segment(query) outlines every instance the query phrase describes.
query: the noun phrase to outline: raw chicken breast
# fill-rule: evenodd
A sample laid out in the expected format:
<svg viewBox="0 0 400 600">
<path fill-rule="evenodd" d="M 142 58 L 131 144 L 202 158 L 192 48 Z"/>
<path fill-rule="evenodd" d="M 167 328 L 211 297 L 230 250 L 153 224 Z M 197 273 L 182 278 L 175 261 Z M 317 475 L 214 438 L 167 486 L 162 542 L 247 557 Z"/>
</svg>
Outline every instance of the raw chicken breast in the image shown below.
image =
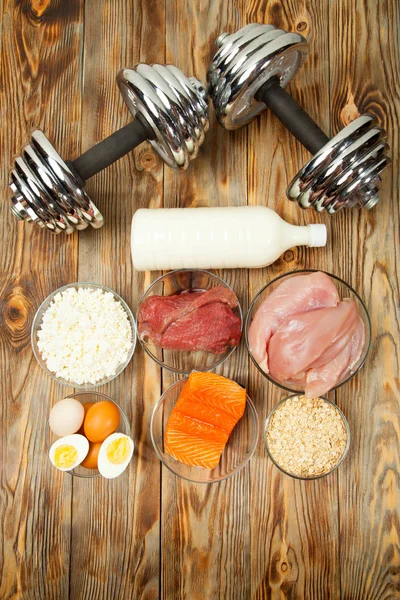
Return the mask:
<svg viewBox="0 0 400 600">
<path fill-rule="evenodd" d="M 351 344 L 351 341 L 359 323 L 360 318 L 357 311 L 352 311 L 351 316 L 346 321 L 343 326 L 343 328 L 336 337 L 331 340 L 331 342 L 318 358 L 313 363 L 309 364 L 308 368 L 318 368 L 330 363 L 339 354 Z M 349 358 L 350 360 L 350 353 Z"/>
<path fill-rule="evenodd" d="M 348 331 L 358 317 L 357 306 L 354 300 L 347 299 L 330 308 L 323 308 L 294 316 L 286 320 L 277 330 L 271 339 L 268 348 L 270 373 L 273 378 L 279 381 L 285 381 L 308 369 L 314 363 L 328 350 L 341 339 L 344 331 Z M 345 363 L 340 372 L 346 367 Z"/>
<path fill-rule="evenodd" d="M 365 342 L 365 326 L 363 321 L 359 315 L 357 327 L 353 335 L 350 343 L 351 347 L 351 353 L 348 366 L 346 376 L 350 375 L 354 370 L 354 369 L 361 357 L 364 348 Z M 340 377 L 343 378 L 343 372 Z"/>
<path fill-rule="evenodd" d="M 351 329 L 351 335 L 341 336 L 345 344 L 340 341 L 325 352 L 314 365 L 318 363 L 320 366 L 310 368 L 307 372 L 305 391 L 305 397 L 317 397 L 324 394 L 333 388 L 340 382 L 350 375 L 361 356 L 365 340 L 365 327 L 361 317 L 357 314 L 354 325 Z M 333 357 L 333 348 L 340 349 Z"/>
<path fill-rule="evenodd" d="M 312 368 L 307 373 L 305 391 L 305 396 L 310 398 L 314 397 L 318 397 L 324 394 L 335 386 L 339 380 L 341 375 L 347 368 L 351 353 L 351 346 L 348 345 L 335 357 L 328 363 L 318 368 Z"/>
<path fill-rule="evenodd" d="M 265 372 L 268 373 L 268 346 L 270 339 L 275 333 L 281 324 L 291 316 L 312 311 L 323 308 L 336 306 L 339 301 L 338 291 L 331 278 L 323 272 L 316 272 L 306 275 L 299 275 L 282 282 L 259 307 L 249 328 L 248 335 L 249 346 L 254 358 Z"/>
</svg>

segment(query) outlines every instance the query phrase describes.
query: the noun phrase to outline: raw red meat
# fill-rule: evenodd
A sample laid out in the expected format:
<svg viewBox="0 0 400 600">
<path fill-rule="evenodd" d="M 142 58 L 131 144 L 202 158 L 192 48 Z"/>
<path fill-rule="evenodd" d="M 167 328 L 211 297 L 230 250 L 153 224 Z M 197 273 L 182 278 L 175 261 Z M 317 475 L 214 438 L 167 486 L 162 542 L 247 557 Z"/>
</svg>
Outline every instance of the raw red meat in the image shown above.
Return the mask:
<svg viewBox="0 0 400 600">
<path fill-rule="evenodd" d="M 202 350 L 216 354 L 222 354 L 229 348 L 238 345 L 241 335 L 240 320 L 227 305 L 217 302 L 213 302 L 198 309 L 194 312 L 188 314 L 172 323 L 164 333 L 153 338 L 153 342 L 165 349 L 174 349 L 192 351 Z"/>
<path fill-rule="evenodd" d="M 164 324 L 170 314 L 176 314 L 177 309 L 183 312 L 186 305 L 190 306 L 198 295 L 204 294 L 204 292 L 194 292 L 192 293 L 183 293 L 178 295 L 168 296 L 152 296 L 146 299 L 142 304 L 139 310 L 138 317 L 138 322 L 139 332 L 141 339 L 145 339 L 155 333 L 161 334 L 165 328 Z"/>
<path fill-rule="evenodd" d="M 151 323 L 152 330 L 158 333 L 163 333 L 168 328 L 170 324 L 204 305 L 216 302 L 227 304 L 231 309 L 237 307 L 237 302 L 235 294 L 227 288 L 221 286 L 217 286 L 207 291 L 203 290 L 190 292 L 184 292 L 180 294 L 169 296 L 150 296 L 142 305 L 139 314 L 139 321 Z"/>
<path fill-rule="evenodd" d="M 284 281 L 270 294 L 257 311 L 249 328 L 248 335 L 249 346 L 254 358 L 260 365 L 268 374 L 268 358 L 267 347 L 270 339 L 285 320 L 289 317 L 322 308 L 336 306 L 339 301 L 339 297 L 336 287 L 330 277 L 322 272 L 315 272 L 310 274 L 293 277 Z"/>
<path fill-rule="evenodd" d="M 178 295 L 168 296 L 151 296 L 141 306 L 138 317 L 138 328 L 141 339 L 145 340 L 149 339 L 156 345 L 165 349 L 170 349 L 192 351 L 202 350 L 216 354 L 224 353 L 228 348 L 235 346 L 239 343 L 241 335 L 241 321 L 234 313 L 232 309 L 237 306 L 237 299 L 233 292 L 221 286 L 217 286 L 208 291 L 185 292 Z"/>
</svg>

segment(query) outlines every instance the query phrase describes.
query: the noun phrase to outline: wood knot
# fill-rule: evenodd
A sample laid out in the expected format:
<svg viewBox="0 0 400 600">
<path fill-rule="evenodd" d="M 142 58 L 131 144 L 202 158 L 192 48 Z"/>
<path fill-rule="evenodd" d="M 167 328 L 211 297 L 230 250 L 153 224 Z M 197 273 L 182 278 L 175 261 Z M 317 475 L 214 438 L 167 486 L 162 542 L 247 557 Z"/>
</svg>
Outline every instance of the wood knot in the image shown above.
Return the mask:
<svg viewBox="0 0 400 600">
<path fill-rule="evenodd" d="M 163 172 L 162 167 L 162 159 L 153 150 L 151 145 L 148 141 L 141 144 L 134 151 L 135 168 L 140 172 L 145 171 L 157 181 L 161 181 Z"/>
<path fill-rule="evenodd" d="M 52 0 L 31 0 L 31 11 L 32 13 L 35 17 L 40 19 L 43 15 L 50 4 Z"/>
<path fill-rule="evenodd" d="M 22 12 L 29 19 L 30 23 L 34 26 L 40 25 L 42 21 L 48 20 L 49 16 L 51 12 L 57 12 L 57 8 L 56 4 L 53 0 L 53 5 L 51 4 L 51 0 L 20 0 Z"/>
<path fill-rule="evenodd" d="M 341 112 L 341 120 L 344 126 L 348 125 L 350 123 L 360 116 L 360 114 L 357 107 L 354 102 L 354 98 L 351 98 L 348 102 L 343 108 Z"/>
<path fill-rule="evenodd" d="M 15 0 L 15 3 L 21 6 L 21 10 L 23 14 L 29 21 L 32 26 L 39 27 L 45 24 L 54 24 L 57 35 L 63 30 L 64 26 L 69 26 L 71 22 L 79 23 L 81 17 L 80 12 L 81 10 L 80 3 L 75 1 L 57 0 Z"/>
<path fill-rule="evenodd" d="M 289 590 L 293 584 L 297 581 L 298 575 L 298 565 L 294 551 L 290 546 L 285 551 L 282 549 L 273 553 L 270 568 L 269 578 L 272 585 L 276 587 L 278 586 L 285 587 Z"/>
<path fill-rule="evenodd" d="M 308 24 L 306 21 L 302 20 L 296 26 L 296 30 L 301 33 L 304 33 L 308 28 Z"/>
<path fill-rule="evenodd" d="M 10 328 L 19 329 L 23 328 L 25 325 L 27 317 L 27 308 L 25 304 L 25 300 L 23 296 L 15 295 L 7 302 L 5 309 L 5 322 Z"/>
<path fill-rule="evenodd" d="M 150 152 L 146 152 L 141 156 L 140 160 L 140 164 L 144 170 L 149 170 L 154 168 L 157 162 L 156 158 L 154 154 Z"/>
<path fill-rule="evenodd" d="M 21 314 L 20 309 L 14 306 L 12 306 L 8 308 L 8 313 L 10 320 L 14 322 L 18 322 L 20 320 Z"/>
<path fill-rule="evenodd" d="M 0 322 L 4 324 L 4 332 L 10 345 L 14 347 L 17 351 L 21 350 L 25 345 L 29 344 L 30 336 L 30 316 L 32 304 L 29 298 L 25 295 L 22 287 L 11 288 L 1 305 Z"/>
<path fill-rule="evenodd" d="M 294 261 L 295 257 L 293 250 L 287 250 L 284 254 L 283 258 L 285 262 L 289 263 Z"/>
</svg>

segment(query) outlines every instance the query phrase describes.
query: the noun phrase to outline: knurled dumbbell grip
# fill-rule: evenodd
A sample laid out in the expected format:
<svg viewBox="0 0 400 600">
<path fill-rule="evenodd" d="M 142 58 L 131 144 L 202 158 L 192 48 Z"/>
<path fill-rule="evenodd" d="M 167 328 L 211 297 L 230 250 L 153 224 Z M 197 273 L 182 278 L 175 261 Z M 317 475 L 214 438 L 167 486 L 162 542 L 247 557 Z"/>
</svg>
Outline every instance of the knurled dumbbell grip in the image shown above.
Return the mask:
<svg viewBox="0 0 400 600">
<path fill-rule="evenodd" d="M 72 161 L 72 165 L 83 181 L 85 181 L 109 166 L 118 160 L 146 140 L 155 138 L 153 132 L 143 119 L 138 115 L 135 120 L 131 122 L 85 152 L 79 157 Z"/>
<path fill-rule="evenodd" d="M 278 77 L 272 77 L 257 90 L 256 100 L 264 102 L 269 109 L 275 114 L 282 123 L 308 151 L 314 155 L 325 145 L 329 142 L 329 138 L 325 134 L 312 119 L 280 85 Z"/>
</svg>

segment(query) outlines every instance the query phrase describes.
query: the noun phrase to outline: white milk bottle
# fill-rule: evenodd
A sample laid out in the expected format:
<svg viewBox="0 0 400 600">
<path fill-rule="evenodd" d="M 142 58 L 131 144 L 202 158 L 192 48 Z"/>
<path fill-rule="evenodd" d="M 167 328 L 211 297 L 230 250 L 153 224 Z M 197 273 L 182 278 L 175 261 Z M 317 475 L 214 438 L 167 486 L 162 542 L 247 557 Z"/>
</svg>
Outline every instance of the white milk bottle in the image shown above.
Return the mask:
<svg viewBox="0 0 400 600">
<path fill-rule="evenodd" d="M 284 252 L 291 247 L 302 245 L 313 247 L 324 246 L 326 242 L 326 226 L 321 224 L 298 226 L 287 223 L 273 210 L 263 206 L 245 206 L 239 207 L 148 209 L 137 209 L 132 221 L 131 240 L 132 259 L 135 270 L 166 270 L 184 268 L 256 268 L 266 266 L 274 262 Z"/>
</svg>

